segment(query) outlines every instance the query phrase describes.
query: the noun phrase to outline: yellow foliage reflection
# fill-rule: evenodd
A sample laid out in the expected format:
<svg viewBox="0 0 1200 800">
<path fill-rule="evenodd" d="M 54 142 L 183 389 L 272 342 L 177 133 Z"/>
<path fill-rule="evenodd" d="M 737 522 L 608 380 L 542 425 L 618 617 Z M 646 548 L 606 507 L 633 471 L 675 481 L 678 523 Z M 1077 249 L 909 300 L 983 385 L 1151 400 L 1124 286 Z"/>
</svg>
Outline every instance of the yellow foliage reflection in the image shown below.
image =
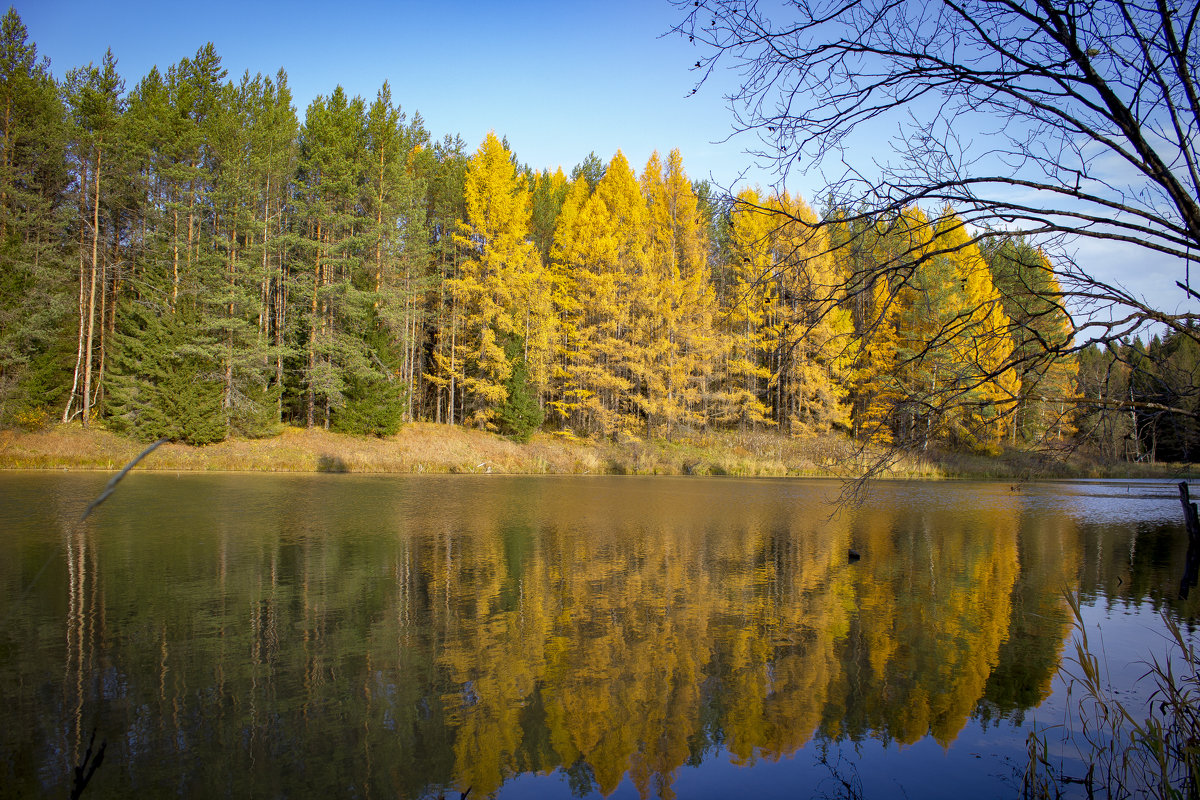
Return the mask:
<svg viewBox="0 0 1200 800">
<path fill-rule="evenodd" d="M 249 528 L 231 528 L 221 485 L 162 515 L 186 514 L 204 533 L 174 538 L 155 514 L 64 539 L 68 558 L 61 577 L 67 633 L 57 672 L 73 756 L 91 708 L 109 716 L 108 727 L 124 728 L 126 785 L 160 786 L 173 769 L 214 745 L 264 789 L 302 775 L 307 787 L 358 787 L 359 795 L 417 797 L 467 790 L 486 798 L 519 774 L 561 772 L 576 790 L 611 794 L 627 780 L 642 797 L 672 798 L 680 769 L 722 750 L 739 766 L 791 756 L 814 740 L 878 739 L 904 746 L 929 736 L 948 747 L 970 719 L 1019 714 L 1045 697 L 1069 629 L 1059 591 L 1081 571 L 1082 539 L 1066 515 L 1045 519 L 1006 487 L 982 486 L 959 492 L 928 484 L 881 484 L 871 503 L 828 516 L 835 485 L 762 480 L 496 479 L 444 479 L 338 485 L 298 482 L 248 513 Z M 40 668 L 23 660 L 6 667 L 10 685 L 33 685 Z M 196 772 L 186 788 L 199 793 L 220 788 L 217 773 Z M 132 500 L 144 509 L 158 488 Z"/>
<path fill-rule="evenodd" d="M 912 505 L 902 514 L 889 505 L 824 516 L 792 513 L 782 501 L 713 507 L 682 481 L 642 503 L 608 504 L 603 492 L 572 510 L 580 530 L 545 527 L 543 520 L 556 514 L 551 496 L 517 519 L 464 525 L 453 559 L 438 551 L 418 560 L 440 567 L 429 575 L 433 595 L 447 591 L 452 598 L 441 657 L 455 690 L 441 696 L 455 734 L 456 784 L 489 792 L 521 768 L 545 770 L 584 764 L 596 789 L 607 796 L 628 776 L 643 796 L 671 797 L 673 776 L 692 757 L 692 738 L 718 707 L 720 742 L 741 765 L 793 754 L 815 736 L 874 735 L 906 745 L 929 735 L 947 746 L 979 705 L 1008 633 L 1019 565 L 1017 504 L 1010 501 L 969 515 Z M 520 764 L 521 710 L 534 703 L 542 709 L 553 763 Z M 518 566 L 504 550 L 514 525 L 532 543 Z M 506 586 L 518 586 L 511 608 L 500 607 Z M 852 544 L 868 556 L 854 564 L 845 555 Z"/>
</svg>

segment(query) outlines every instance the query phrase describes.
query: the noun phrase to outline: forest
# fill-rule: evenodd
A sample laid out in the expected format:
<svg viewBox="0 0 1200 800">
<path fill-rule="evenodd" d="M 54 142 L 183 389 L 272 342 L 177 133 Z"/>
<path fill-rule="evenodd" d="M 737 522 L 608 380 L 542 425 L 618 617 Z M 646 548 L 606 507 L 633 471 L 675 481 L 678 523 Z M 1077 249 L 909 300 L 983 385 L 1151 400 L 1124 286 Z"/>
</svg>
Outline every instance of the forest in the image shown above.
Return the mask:
<svg viewBox="0 0 1200 800">
<path fill-rule="evenodd" d="M 418 420 L 488 429 L 523 441 L 538 431 L 614 439 L 680 436 L 707 429 L 769 429 L 795 436 L 838 431 L 872 446 L 996 453 L 1006 448 L 1082 448 L 1109 459 L 1191 461 L 1200 445 L 1196 419 L 1200 351 L 1191 331 L 1091 348 L 1077 341 L 1050 260 L 1033 242 L 1016 236 L 973 243 L 970 229 L 952 208 L 917 209 L 869 221 L 836 206 L 815 210 L 799 196 L 748 187 L 732 198 L 686 174 L 681 153 L 654 154 L 638 172 L 619 151 L 606 163 L 592 152 L 567 173 L 526 167 L 505 139 L 490 133 L 474 150 L 458 136 L 433 137 L 420 114 L 403 112 L 386 82 L 373 99 L 349 96 L 339 85 L 298 113 L 284 73 L 230 78 L 212 44 L 127 88 L 112 53 L 57 80 L 12 8 L 0 25 L 0 427 L 32 429 L 75 421 L 144 439 L 206 444 L 232 437 L 267 437 L 290 425 L 385 437 Z M 898 253 L 920 253 L 910 275 L 869 269 Z"/>
</svg>

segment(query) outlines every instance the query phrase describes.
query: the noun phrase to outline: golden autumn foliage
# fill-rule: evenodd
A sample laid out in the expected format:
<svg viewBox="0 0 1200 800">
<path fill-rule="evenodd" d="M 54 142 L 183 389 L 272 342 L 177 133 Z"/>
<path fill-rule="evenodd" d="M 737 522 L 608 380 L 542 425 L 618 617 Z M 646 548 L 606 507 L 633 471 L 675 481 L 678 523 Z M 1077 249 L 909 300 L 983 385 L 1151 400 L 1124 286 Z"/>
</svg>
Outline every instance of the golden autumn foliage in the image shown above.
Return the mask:
<svg viewBox="0 0 1200 800">
<path fill-rule="evenodd" d="M 640 179 L 649 210 L 649 234 L 646 312 L 641 318 L 643 330 L 638 332 L 653 345 L 642 352 L 643 361 L 639 372 L 644 389 L 641 403 L 648 433 L 660 423 L 669 431 L 675 426 L 705 423 L 705 404 L 709 391 L 709 366 L 719 354 L 721 345 L 713 325 L 716 307 L 708 260 L 709 248 L 705 219 L 701 218 L 698 199 L 684 171 L 679 150 L 669 153 L 665 174 L 658 153 L 652 155 Z"/>
<path fill-rule="evenodd" d="M 933 219 L 913 207 L 889 221 L 824 226 L 802 197 L 745 189 L 726 207 L 714 205 L 702 186 L 689 180 L 679 151 L 652 155 L 639 176 L 619 151 L 606 166 L 596 160 L 569 180 L 561 173 L 521 171 L 505 146 L 491 133 L 464 167 L 462 215 L 451 239 L 458 257 L 450 265 L 428 380 L 435 386 L 446 420 L 495 429 L 500 409 L 510 401 L 515 349 L 542 419 L 563 431 L 624 441 L 689 434 L 714 426 L 739 429 L 774 428 L 796 437 L 841 430 L 874 446 L 926 449 L 931 446 L 996 453 L 1016 412 L 1027 421 L 1036 410 L 1011 364 L 1017 351 L 1015 327 L 997 284 L 998 256 L 981 252 L 949 208 Z M 1068 359 L 1039 375 L 1043 389 L 1070 382 Z M 917 261 L 908 274 L 893 265 Z M 1068 432 L 1062 421 L 1055 428 L 1060 439 Z"/>
<path fill-rule="evenodd" d="M 732 302 L 728 314 L 727 364 L 731 374 L 724 400 L 724 417 L 744 423 L 768 419 L 788 432 L 822 431 L 847 426 L 850 371 L 856 350 L 851 317 L 840 301 L 833 250 L 825 232 L 814 227 L 818 217 L 802 199 L 786 193 L 763 199 L 752 189 L 740 194 L 732 212 L 732 262 L 729 270 Z"/>
<path fill-rule="evenodd" d="M 772 345 L 767 322 L 776 299 L 776 284 L 767 278 L 773 273 L 773 253 L 770 241 L 776 222 L 771 210 L 761 205 L 762 199 L 757 191 L 745 188 L 738 196 L 731 219 L 731 238 L 723 332 L 726 338 L 720 389 L 714 411 L 715 421 L 744 427 L 768 422 L 768 411 L 765 401 L 767 384 L 772 376 L 767 361 Z"/>
<path fill-rule="evenodd" d="M 551 281 L 530 238 L 531 190 L 518 173 L 510 155 L 493 132 L 489 133 L 468 164 L 464 188 L 466 219 L 460 223 L 455 240 L 467 255 L 457 276 L 447 281 L 456 314 L 463 322 L 456 328 L 450 356 L 439 364 L 465 395 L 464 406 L 470 422 L 489 427 L 497 407 L 509 397 L 504 382 L 513 370 L 505 351 L 505 341 L 517 336 L 535 386 L 547 383 L 552 336 Z"/>
<path fill-rule="evenodd" d="M 864 288 L 860 295 L 857 324 L 864 346 L 858 363 L 856 425 L 871 441 L 885 445 L 895 440 L 907 446 L 925 449 L 932 443 L 996 453 L 1020 393 L 1020 381 L 1011 363 L 1014 346 L 1010 323 L 990 268 L 958 218 L 948 209 L 931 222 L 919 208 L 909 208 L 889 226 L 868 238 L 880 252 L 874 258 L 885 264 L 899 252 L 917 261 L 906 281 L 899 281 L 895 272 L 873 273 L 870 256 L 866 268 L 856 264 L 846 268 Z M 862 254 L 838 251 L 845 260 Z"/>
<path fill-rule="evenodd" d="M 559 272 L 571 274 L 579 302 L 573 342 L 567 344 L 559 407 L 577 427 L 607 433 L 638 428 L 635 417 L 633 365 L 640 361 L 636 349 L 650 344 L 629 339 L 635 314 L 644 312 L 640 295 L 647 283 L 647 212 L 635 177 L 623 155 L 618 151 L 601 180 L 579 210 L 576 224 L 554 243 Z M 574 191 L 568 195 L 568 203 L 574 199 Z"/>
</svg>

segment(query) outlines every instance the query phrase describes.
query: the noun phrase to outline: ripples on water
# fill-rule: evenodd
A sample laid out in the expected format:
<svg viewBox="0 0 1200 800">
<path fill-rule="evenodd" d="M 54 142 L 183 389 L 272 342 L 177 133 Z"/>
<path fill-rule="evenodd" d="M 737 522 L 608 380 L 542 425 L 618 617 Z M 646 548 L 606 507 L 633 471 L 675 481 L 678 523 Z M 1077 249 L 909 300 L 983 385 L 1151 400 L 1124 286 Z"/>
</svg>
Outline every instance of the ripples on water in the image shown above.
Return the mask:
<svg viewBox="0 0 1200 800">
<path fill-rule="evenodd" d="M 1123 687 L 1141 672 L 1136 663 L 1163 642 L 1158 612 L 1192 623 L 1196 601 L 1176 596 L 1186 543 L 1173 482 L 881 483 L 862 507 L 833 511 L 839 485 L 820 481 L 665 478 L 392 477 L 133 474 L 84 525 L 76 521 L 107 475 L 0 474 L 0 698 L 3 702 L 0 796 L 63 795 L 93 727 L 109 746 L 88 796 L 434 796 L 471 787 L 474 796 L 838 797 L 842 779 L 860 783 L 865 797 L 1016 796 L 1029 724 L 1057 725 L 1069 717 L 1059 667 L 1071 629 L 1062 591 L 1078 591 Z"/>
</svg>

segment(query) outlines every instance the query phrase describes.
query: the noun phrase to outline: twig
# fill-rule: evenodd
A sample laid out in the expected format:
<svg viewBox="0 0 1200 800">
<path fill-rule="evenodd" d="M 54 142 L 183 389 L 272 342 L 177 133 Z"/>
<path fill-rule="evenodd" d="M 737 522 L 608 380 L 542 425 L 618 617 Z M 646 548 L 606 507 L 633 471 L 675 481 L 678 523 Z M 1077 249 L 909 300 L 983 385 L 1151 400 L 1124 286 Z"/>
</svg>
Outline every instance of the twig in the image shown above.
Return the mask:
<svg viewBox="0 0 1200 800">
<path fill-rule="evenodd" d="M 103 740 L 93 759 L 92 753 L 97 730 L 93 729 L 90 741 L 81 763 L 74 767 L 74 778 L 72 791 L 70 796 L 72 800 L 78 800 L 103 760 L 107 742 Z"/>
</svg>

